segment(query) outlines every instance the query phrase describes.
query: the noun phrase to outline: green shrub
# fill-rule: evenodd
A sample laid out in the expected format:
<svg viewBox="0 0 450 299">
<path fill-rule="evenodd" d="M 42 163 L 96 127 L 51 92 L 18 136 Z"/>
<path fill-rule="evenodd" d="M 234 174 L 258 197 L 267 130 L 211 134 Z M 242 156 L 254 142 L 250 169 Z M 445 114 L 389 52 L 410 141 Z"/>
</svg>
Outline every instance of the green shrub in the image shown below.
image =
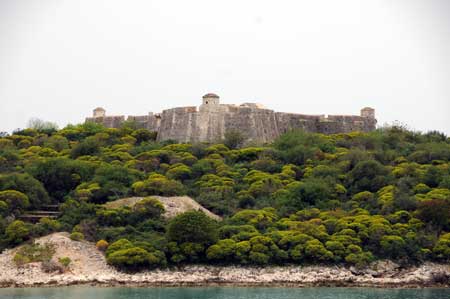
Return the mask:
<svg viewBox="0 0 450 299">
<path fill-rule="evenodd" d="M 8 240 L 11 244 L 19 244 L 29 238 L 30 234 L 30 232 L 29 225 L 20 220 L 15 220 L 6 227 L 5 233 Z"/>
<path fill-rule="evenodd" d="M 68 268 L 72 261 L 71 260 L 69 257 L 60 257 L 58 260 L 61 265 L 66 269 Z"/>
<path fill-rule="evenodd" d="M 51 260 L 55 252 L 55 248 L 54 244 L 50 243 L 41 244 L 35 243 L 30 244 L 26 244 L 19 248 L 15 255 L 13 259 L 15 263 L 19 266 L 27 263 L 36 262 L 45 262 Z"/>
<path fill-rule="evenodd" d="M 99 240 L 96 244 L 96 248 L 100 251 L 105 252 L 107 249 L 109 245 L 109 243 L 105 240 L 101 239 L 103 240 Z"/>
<path fill-rule="evenodd" d="M 144 249 L 139 247 L 133 247 L 126 249 L 122 249 L 114 252 L 107 256 L 107 263 L 119 268 L 126 269 L 130 269 L 135 270 L 150 267 L 155 267 L 159 265 L 160 261 L 158 257 L 148 252 Z"/>
<path fill-rule="evenodd" d="M 74 232 L 70 234 L 70 239 L 75 241 L 79 241 L 84 240 L 84 235 L 82 233 L 78 232 Z"/>
<path fill-rule="evenodd" d="M 200 243 L 198 244 L 209 245 L 215 243 L 218 236 L 217 223 L 211 219 L 204 213 L 200 211 L 188 211 L 173 218 L 169 223 L 167 232 L 167 236 L 170 241 L 174 241 L 180 244 L 187 242 Z"/>
</svg>

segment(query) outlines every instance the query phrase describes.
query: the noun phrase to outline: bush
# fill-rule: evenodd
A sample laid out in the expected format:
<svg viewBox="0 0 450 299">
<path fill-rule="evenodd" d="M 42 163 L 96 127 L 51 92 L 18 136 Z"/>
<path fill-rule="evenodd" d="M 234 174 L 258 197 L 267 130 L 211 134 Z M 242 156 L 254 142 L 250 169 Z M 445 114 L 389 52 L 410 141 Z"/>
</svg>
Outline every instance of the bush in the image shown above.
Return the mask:
<svg viewBox="0 0 450 299">
<path fill-rule="evenodd" d="M 86 181 L 92 177 L 95 165 L 88 162 L 76 160 L 71 160 L 67 158 L 57 157 L 59 158 L 50 158 L 33 163 L 27 170 L 32 175 L 43 184 L 49 195 L 58 200 L 62 200 L 67 194 L 83 181 Z"/>
<path fill-rule="evenodd" d="M 325 248 L 325 247 L 319 240 L 315 239 L 313 240 L 307 241 L 305 245 L 305 256 L 313 260 L 327 261 L 331 261 L 334 257 L 333 253 Z"/>
<path fill-rule="evenodd" d="M 165 210 L 163 204 L 157 199 L 153 197 L 147 197 L 136 203 L 133 207 L 133 211 L 139 215 L 139 217 L 146 218 L 160 218 L 162 214 Z"/>
<path fill-rule="evenodd" d="M 13 259 L 15 263 L 19 266 L 27 263 L 36 262 L 45 262 L 50 261 L 53 256 L 55 252 L 55 246 L 51 243 L 46 243 L 42 245 L 35 243 L 30 244 L 26 244 L 19 248 Z"/>
<path fill-rule="evenodd" d="M 13 190 L 8 190 L 4 191 L 0 191 L 0 201 L 5 202 L 7 205 L 9 212 L 13 212 L 20 213 L 21 211 L 29 206 L 29 200 L 27 196 L 21 192 Z"/>
<path fill-rule="evenodd" d="M 16 220 L 9 224 L 6 229 L 5 232 L 8 242 L 14 245 L 19 244 L 26 240 L 30 236 L 30 232 L 29 225 L 25 224 L 22 220 Z"/>
<path fill-rule="evenodd" d="M 27 196 L 29 200 L 29 207 L 38 208 L 42 205 L 49 203 L 49 197 L 47 192 L 44 188 L 42 184 L 37 180 L 27 173 L 11 173 L 13 174 L 4 175 L 0 176 L 0 190 L 16 190 L 21 192 Z"/>
<path fill-rule="evenodd" d="M 64 273 L 64 268 L 61 264 L 51 260 L 46 261 L 42 262 L 41 267 L 42 271 L 46 273 L 52 273 L 57 272 L 61 274 L 62 273 Z"/>
<path fill-rule="evenodd" d="M 389 181 L 387 168 L 380 163 L 374 160 L 360 161 L 351 171 L 348 175 L 351 183 L 351 188 L 354 193 L 365 191 L 376 192 L 382 187 L 388 184 Z"/>
<path fill-rule="evenodd" d="M 38 224 L 34 227 L 36 232 L 40 235 L 43 235 L 59 231 L 61 228 L 61 224 L 56 220 L 44 217 L 39 220 Z"/>
<path fill-rule="evenodd" d="M 179 182 L 175 180 L 169 179 L 163 175 L 157 174 L 153 174 L 146 180 L 137 182 L 132 185 L 132 188 L 135 194 L 139 196 L 159 195 L 166 196 L 172 196 L 181 195 L 185 194 L 185 189 L 183 185 Z"/>
<path fill-rule="evenodd" d="M 450 261 L 450 233 L 448 233 L 441 236 L 433 249 L 433 253 L 436 258 L 436 259 L 444 261 Z"/>
<path fill-rule="evenodd" d="M 79 241 L 84 240 L 84 235 L 82 233 L 78 232 L 74 232 L 70 234 L 70 239 L 74 241 Z"/>
<path fill-rule="evenodd" d="M 65 269 L 69 269 L 68 268 L 72 261 L 71 260 L 69 257 L 60 257 L 58 260 L 58 261 Z"/>
<path fill-rule="evenodd" d="M 125 239 L 120 239 L 116 241 L 109 245 L 106 251 L 106 257 L 114 252 L 121 250 L 128 249 L 133 247 L 133 245 L 129 240 Z"/>
<path fill-rule="evenodd" d="M 99 251 L 106 252 L 107 248 L 108 248 L 109 244 L 107 241 L 102 239 L 103 240 L 99 240 L 96 244 L 96 247 Z"/>
<path fill-rule="evenodd" d="M 174 217 L 169 223 L 167 233 L 168 238 L 170 241 L 174 241 L 180 244 L 187 242 L 200 243 L 198 244 L 209 245 L 215 243 L 218 236 L 217 223 L 200 211 L 189 211 Z"/>
<path fill-rule="evenodd" d="M 13 258 L 14 263 L 19 267 L 23 265 L 31 262 L 29 257 L 23 255 L 19 253 L 16 253 Z"/>
<path fill-rule="evenodd" d="M 154 254 L 150 253 L 144 249 L 139 247 L 133 247 L 126 249 L 122 249 L 114 252 L 107 256 L 107 263 L 119 268 L 124 269 L 138 270 L 139 269 L 151 267 L 155 267 L 161 264 L 162 262 L 159 257 Z"/>
<path fill-rule="evenodd" d="M 422 201 L 419 205 L 417 210 L 418 214 L 418 218 L 426 222 L 428 222 L 436 226 L 439 230 L 442 229 L 450 228 L 450 199 L 430 199 L 428 200 Z"/>
<path fill-rule="evenodd" d="M 354 265 L 359 268 L 362 268 L 368 265 L 374 259 L 371 253 L 369 252 L 361 252 L 359 253 L 351 253 L 345 257 L 345 261 L 350 264 L 353 265 Z"/>
<path fill-rule="evenodd" d="M 245 141 L 245 137 L 244 135 L 241 131 L 237 130 L 227 130 L 224 134 L 224 145 L 231 149 L 235 149 L 240 147 L 244 142 Z"/>
<path fill-rule="evenodd" d="M 86 138 L 86 139 L 76 145 L 71 151 L 70 155 L 72 159 L 75 159 L 81 156 L 91 155 L 95 155 L 99 153 L 100 149 L 100 146 L 98 141 L 94 139 L 90 138 Z"/>
<path fill-rule="evenodd" d="M 381 247 L 384 254 L 389 257 L 396 258 L 402 256 L 406 254 L 406 244 L 403 238 L 399 236 L 387 235 L 389 236 L 383 236 L 380 242 Z"/>
<path fill-rule="evenodd" d="M 236 247 L 236 243 L 234 240 L 230 239 L 226 239 L 218 241 L 218 243 L 209 247 L 206 252 L 207 256 L 208 259 L 222 261 L 231 261 L 234 255 Z"/>
</svg>

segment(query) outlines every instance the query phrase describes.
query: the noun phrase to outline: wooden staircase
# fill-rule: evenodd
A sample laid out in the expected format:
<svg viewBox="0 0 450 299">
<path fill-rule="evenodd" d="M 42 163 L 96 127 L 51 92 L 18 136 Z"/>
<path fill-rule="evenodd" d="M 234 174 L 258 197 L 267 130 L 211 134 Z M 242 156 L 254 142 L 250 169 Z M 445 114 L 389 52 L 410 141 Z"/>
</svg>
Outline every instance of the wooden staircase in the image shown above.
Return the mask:
<svg viewBox="0 0 450 299">
<path fill-rule="evenodd" d="M 25 214 L 21 215 L 19 218 L 22 220 L 29 222 L 36 223 L 40 221 L 40 219 L 45 218 L 55 219 L 58 218 L 61 214 L 61 212 L 59 212 L 59 205 L 43 205 L 41 210 L 29 211 Z"/>
</svg>

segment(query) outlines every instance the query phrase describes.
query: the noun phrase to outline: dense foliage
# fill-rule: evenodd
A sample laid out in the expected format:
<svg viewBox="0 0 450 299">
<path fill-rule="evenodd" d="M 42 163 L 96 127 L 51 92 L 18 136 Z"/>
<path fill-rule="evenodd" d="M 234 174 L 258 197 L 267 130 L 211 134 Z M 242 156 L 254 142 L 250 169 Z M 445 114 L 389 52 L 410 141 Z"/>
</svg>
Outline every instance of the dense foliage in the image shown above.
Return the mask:
<svg viewBox="0 0 450 299">
<path fill-rule="evenodd" d="M 154 133 L 128 125 L 120 129 L 110 129 L 94 124 L 85 124 L 54 130 L 45 126 L 22 130 L 0 139 L 0 247 L 7 248 L 48 233 L 62 230 L 69 231 L 73 239 L 97 242 L 97 247 L 104 252 L 109 263 L 124 270 L 135 270 L 172 264 L 201 262 L 226 264 L 341 263 L 362 266 L 377 258 L 391 258 L 403 263 L 410 263 L 431 260 L 448 262 L 450 258 L 450 139 L 437 132 L 422 134 L 395 127 L 380 129 L 374 132 L 329 135 L 313 134 L 295 131 L 286 133 L 272 144 L 242 146 L 243 139 L 238 132 L 229 132 L 221 144 L 179 144 L 170 141 L 156 142 Z M 224 221 L 218 222 L 197 211 L 187 212 L 169 220 L 163 217 L 164 207 L 153 195 L 169 196 L 189 195 L 211 211 L 222 216 Z M 43 218 L 37 223 L 26 222 L 23 216 L 50 205 L 59 205 L 60 216 L 56 219 Z M 134 206 L 106 207 L 105 203 L 131 196 L 147 197 Z"/>
</svg>

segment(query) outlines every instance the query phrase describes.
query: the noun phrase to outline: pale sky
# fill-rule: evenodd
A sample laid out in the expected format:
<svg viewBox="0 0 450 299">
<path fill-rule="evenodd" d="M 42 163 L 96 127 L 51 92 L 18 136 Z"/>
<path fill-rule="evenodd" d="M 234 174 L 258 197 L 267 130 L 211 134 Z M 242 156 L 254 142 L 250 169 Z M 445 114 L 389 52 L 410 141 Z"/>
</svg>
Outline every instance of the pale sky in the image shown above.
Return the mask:
<svg viewBox="0 0 450 299">
<path fill-rule="evenodd" d="M 25 127 L 28 120 L 33 117 L 56 122 L 62 127 L 68 123 L 80 123 L 98 106 L 104 107 L 108 114 L 143 115 L 173 107 L 199 105 L 203 94 L 213 92 L 221 96 L 221 103 L 259 102 L 274 110 L 307 114 L 358 114 L 363 106 L 375 107 L 379 125 L 397 120 L 416 130 L 438 130 L 450 133 L 450 0 L 311 0 L 307 1 L 261 0 L 163 0 L 159 1 L 109 0 L 0 0 L 0 132 Z"/>
</svg>

